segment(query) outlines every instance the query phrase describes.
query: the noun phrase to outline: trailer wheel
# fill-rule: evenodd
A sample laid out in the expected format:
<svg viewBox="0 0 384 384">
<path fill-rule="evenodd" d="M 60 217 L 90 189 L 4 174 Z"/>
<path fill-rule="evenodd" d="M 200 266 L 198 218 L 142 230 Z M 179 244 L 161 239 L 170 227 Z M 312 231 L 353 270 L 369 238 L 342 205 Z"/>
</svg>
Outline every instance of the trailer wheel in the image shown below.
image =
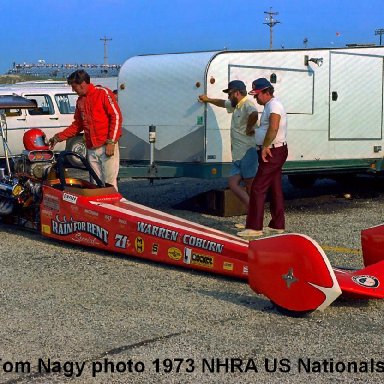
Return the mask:
<svg viewBox="0 0 384 384">
<path fill-rule="evenodd" d="M 82 157 L 86 157 L 86 148 L 83 136 L 81 135 L 82 136 L 77 136 L 67 140 L 66 147 L 66 151 L 74 152 L 82 156 Z M 77 167 L 83 168 L 83 164 L 78 157 L 73 156 L 69 156 L 68 155 L 67 160 L 72 166 Z"/>
<path fill-rule="evenodd" d="M 309 188 L 313 186 L 317 179 L 317 177 L 316 176 L 308 175 L 288 175 L 288 179 L 292 186 L 296 188 L 302 189 Z"/>
</svg>

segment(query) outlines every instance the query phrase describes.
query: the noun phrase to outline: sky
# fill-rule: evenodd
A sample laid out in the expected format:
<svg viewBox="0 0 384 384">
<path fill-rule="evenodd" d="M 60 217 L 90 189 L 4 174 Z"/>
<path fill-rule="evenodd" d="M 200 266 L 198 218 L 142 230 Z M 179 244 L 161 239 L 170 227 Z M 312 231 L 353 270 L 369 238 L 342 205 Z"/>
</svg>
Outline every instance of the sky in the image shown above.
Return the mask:
<svg viewBox="0 0 384 384">
<path fill-rule="evenodd" d="M 278 22 L 273 29 L 273 49 L 303 48 L 307 38 L 307 48 L 340 47 L 350 43 L 379 43 L 380 39 L 374 32 L 378 29 L 384 29 L 384 0 L 241 0 L 94 0 L 0 0 L 2 53 L 0 57 L 0 73 L 5 73 L 14 63 L 37 63 L 39 59 L 49 63 L 85 63 L 102 64 L 104 60 L 104 43 L 101 38 L 108 37 L 107 54 L 109 64 L 122 64 L 130 57 L 143 54 L 198 51 L 227 49 L 232 50 L 269 49 L 270 35 L 265 12 L 279 12 L 274 17 Z M 381 41 L 384 46 L 384 34 Z"/>
</svg>

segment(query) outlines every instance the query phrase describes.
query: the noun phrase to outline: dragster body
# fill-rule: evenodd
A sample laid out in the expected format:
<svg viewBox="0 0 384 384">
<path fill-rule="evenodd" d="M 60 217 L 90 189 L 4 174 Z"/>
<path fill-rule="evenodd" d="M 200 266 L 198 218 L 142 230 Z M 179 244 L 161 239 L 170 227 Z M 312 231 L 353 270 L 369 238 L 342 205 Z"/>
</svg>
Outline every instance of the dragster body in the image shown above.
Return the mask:
<svg viewBox="0 0 384 384">
<path fill-rule="evenodd" d="M 384 239 L 384 225 L 362 231 L 366 268 L 359 270 L 332 268 L 326 255 L 319 245 L 309 237 L 299 234 L 283 234 L 249 241 L 127 200 L 112 187 L 99 187 L 84 180 L 65 178 L 64 182 L 56 179 L 44 183 L 40 207 L 41 231 L 44 236 L 80 245 L 89 246 L 112 252 L 203 271 L 244 279 L 256 293 L 265 295 L 280 307 L 294 311 L 305 312 L 317 309 L 323 310 L 340 295 L 357 298 L 384 298 L 384 263 L 383 259 Z"/>
</svg>

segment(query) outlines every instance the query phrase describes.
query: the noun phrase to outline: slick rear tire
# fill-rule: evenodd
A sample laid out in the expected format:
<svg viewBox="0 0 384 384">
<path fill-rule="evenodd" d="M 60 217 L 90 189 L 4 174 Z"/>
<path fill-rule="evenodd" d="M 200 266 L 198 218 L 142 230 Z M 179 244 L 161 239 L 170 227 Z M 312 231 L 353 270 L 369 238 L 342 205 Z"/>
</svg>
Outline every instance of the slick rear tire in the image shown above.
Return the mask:
<svg viewBox="0 0 384 384">
<path fill-rule="evenodd" d="M 67 151 L 71 151 L 76 153 L 84 157 L 86 157 L 86 148 L 83 136 L 77 136 L 68 140 L 67 139 L 66 150 Z M 77 157 L 73 156 L 68 156 L 67 160 L 70 164 L 71 165 L 78 168 L 83 168 L 83 163 Z"/>
</svg>

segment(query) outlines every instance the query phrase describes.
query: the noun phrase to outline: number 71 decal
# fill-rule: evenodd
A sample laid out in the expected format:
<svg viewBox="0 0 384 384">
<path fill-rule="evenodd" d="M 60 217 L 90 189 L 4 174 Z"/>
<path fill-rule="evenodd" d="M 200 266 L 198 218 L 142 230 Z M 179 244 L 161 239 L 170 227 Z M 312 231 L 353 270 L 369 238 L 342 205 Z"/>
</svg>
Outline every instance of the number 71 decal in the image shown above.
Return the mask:
<svg viewBox="0 0 384 384">
<path fill-rule="evenodd" d="M 124 249 L 129 245 L 129 241 L 128 236 L 119 234 L 116 234 L 115 237 L 115 246 L 119 248 L 124 248 Z"/>
</svg>

